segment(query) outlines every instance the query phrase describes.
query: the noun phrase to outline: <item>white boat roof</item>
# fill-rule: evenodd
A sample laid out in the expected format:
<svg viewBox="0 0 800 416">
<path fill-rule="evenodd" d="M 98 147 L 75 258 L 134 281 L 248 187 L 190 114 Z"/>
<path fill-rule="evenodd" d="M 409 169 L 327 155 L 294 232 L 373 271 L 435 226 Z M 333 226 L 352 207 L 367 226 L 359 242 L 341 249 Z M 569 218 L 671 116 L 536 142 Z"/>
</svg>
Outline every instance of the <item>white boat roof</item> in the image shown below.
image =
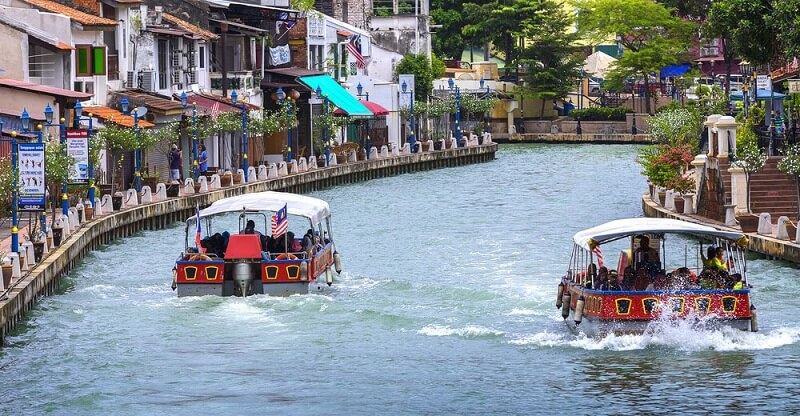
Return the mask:
<svg viewBox="0 0 800 416">
<path fill-rule="evenodd" d="M 679 220 L 663 218 L 643 218 L 632 218 L 616 220 L 581 231 L 574 235 L 574 243 L 590 251 L 589 243 L 590 239 L 599 244 L 625 236 L 646 233 L 665 233 L 682 234 L 703 235 L 722 238 L 730 240 L 737 240 L 744 235 L 740 233 L 724 231 L 708 226 Z"/>
<path fill-rule="evenodd" d="M 201 218 L 229 212 L 240 212 L 244 210 L 253 211 L 269 211 L 276 212 L 286 205 L 288 214 L 309 218 L 313 224 L 317 224 L 330 215 L 330 211 L 328 203 L 322 200 L 311 197 L 289 193 L 269 191 L 252 193 L 226 198 L 215 202 L 208 207 L 199 211 Z M 195 220 L 195 215 L 186 221 Z"/>
</svg>

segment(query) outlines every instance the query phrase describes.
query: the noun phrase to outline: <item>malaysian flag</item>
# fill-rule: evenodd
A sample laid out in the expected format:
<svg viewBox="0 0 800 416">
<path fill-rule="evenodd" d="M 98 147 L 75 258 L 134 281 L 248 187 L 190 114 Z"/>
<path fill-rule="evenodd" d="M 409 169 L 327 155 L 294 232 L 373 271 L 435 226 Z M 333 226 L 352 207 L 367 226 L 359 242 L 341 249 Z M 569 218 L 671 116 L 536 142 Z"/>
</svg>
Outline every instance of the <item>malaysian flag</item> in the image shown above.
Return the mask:
<svg viewBox="0 0 800 416">
<path fill-rule="evenodd" d="M 200 213 L 198 205 L 196 208 L 196 220 L 197 218 L 196 233 L 195 240 L 197 249 L 199 253 L 205 253 L 206 249 L 201 246 L 201 233 L 202 233 Z"/>
<path fill-rule="evenodd" d="M 366 64 L 365 60 L 361 52 L 361 48 L 360 35 L 354 34 L 348 41 L 345 45 L 347 49 L 355 58 L 357 67 L 361 69 L 366 69 Z"/>
<path fill-rule="evenodd" d="M 271 218 L 272 238 L 276 238 L 282 235 L 288 231 L 287 205 L 284 205 L 284 207 L 277 211 Z"/>
<path fill-rule="evenodd" d="M 602 253 L 599 245 L 598 245 L 594 247 L 592 251 L 597 258 L 598 266 L 603 268 L 604 264 Z"/>
</svg>

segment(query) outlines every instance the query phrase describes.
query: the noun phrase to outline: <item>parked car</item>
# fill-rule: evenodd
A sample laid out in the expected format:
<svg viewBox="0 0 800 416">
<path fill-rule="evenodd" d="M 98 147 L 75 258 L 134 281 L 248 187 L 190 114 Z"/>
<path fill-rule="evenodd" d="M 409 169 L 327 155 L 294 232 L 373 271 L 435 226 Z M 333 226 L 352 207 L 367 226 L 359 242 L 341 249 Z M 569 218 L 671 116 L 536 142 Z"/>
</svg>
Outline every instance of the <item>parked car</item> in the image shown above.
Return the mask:
<svg viewBox="0 0 800 416">
<path fill-rule="evenodd" d="M 730 85 L 730 92 L 742 90 L 742 86 L 747 78 L 740 74 L 731 74 L 729 79 Z M 723 89 L 726 81 L 726 75 L 719 75 L 721 85 Z"/>
</svg>

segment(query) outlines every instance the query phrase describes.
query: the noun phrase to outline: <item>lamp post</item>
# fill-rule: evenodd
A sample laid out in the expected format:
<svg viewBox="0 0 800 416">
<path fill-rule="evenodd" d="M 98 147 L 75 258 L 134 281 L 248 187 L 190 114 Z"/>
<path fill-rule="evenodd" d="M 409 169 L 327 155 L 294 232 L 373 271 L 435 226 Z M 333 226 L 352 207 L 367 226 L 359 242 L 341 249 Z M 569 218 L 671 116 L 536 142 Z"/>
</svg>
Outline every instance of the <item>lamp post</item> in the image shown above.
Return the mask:
<svg viewBox="0 0 800 416">
<path fill-rule="evenodd" d="M 291 162 L 292 158 L 292 142 L 291 119 L 291 105 L 290 98 L 283 89 L 279 87 L 276 92 L 276 97 L 278 104 L 282 105 L 285 101 L 287 105 L 287 162 Z"/>
<path fill-rule="evenodd" d="M 636 115 L 635 110 L 632 114 L 632 123 L 631 134 L 634 135 L 638 134 L 638 131 L 636 123 Z"/>
<path fill-rule="evenodd" d="M 320 86 L 318 84 L 316 91 L 317 98 L 322 99 L 324 108 L 324 114 L 326 119 L 326 123 L 324 127 L 325 159 L 326 157 L 325 167 L 329 166 L 330 154 L 330 147 L 329 128 L 327 124 L 328 109 L 328 97 L 324 96 Z"/>
<path fill-rule="evenodd" d="M 17 161 L 18 157 L 17 138 L 17 132 L 12 130 L 10 140 L 2 137 L 2 134 L 4 122 L 0 118 L 0 141 L 10 141 L 11 145 L 11 151 L 12 161 L 11 159 L 12 177 L 17 181 L 12 188 L 12 205 L 11 209 L 12 213 L 11 242 L 11 251 L 15 253 L 19 253 L 18 226 L 18 172 Z"/>
<path fill-rule="evenodd" d="M 137 107 L 135 107 L 128 113 L 129 103 L 126 97 L 123 97 L 120 102 L 123 115 L 124 114 L 128 114 L 132 116 L 134 120 L 133 127 L 134 127 L 135 141 L 136 145 L 134 163 L 135 161 L 134 171 L 134 185 L 137 192 L 141 192 L 141 176 L 140 172 L 141 154 L 139 147 L 139 112 Z"/>
<path fill-rule="evenodd" d="M 359 82 L 356 88 L 357 92 L 356 96 L 360 99 L 364 96 L 366 101 L 369 101 L 369 95 L 368 91 L 362 94 L 363 90 L 363 85 Z M 370 156 L 371 142 L 370 137 L 368 132 L 365 143 L 366 159 L 369 160 Z M 362 129 L 365 121 L 361 120 L 359 124 Z"/>
<path fill-rule="evenodd" d="M 363 94 L 362 95 L 363 89 L 363 87 L 361 83 L 359 82 L 356 88 L 357 90 L 357 96 L 358 98 L 365 97 L 365 101 L 369 101 L 369 95 L 368 91 Z"/>
<path fill-rule="evenodd" d="M 45 124 L 47 127 L 54 126 L 59 126 L 59 136 L 61 145 L 65 144 L 66 140 L 64 129 L 64 118 L 61 118 L 59 124 L 53 124 L 54 112 L 48 103 L 44 111 L 45 117 Z M 68 214 L 68 195 L 67 197 L 68 190 L 67 185 L 68 179 L 66 172 L 62 180 L 62 214 L 66 217 Z"/>
<path fill-rule="evenodd" d="M 94 165 L 95 161 L 91 159 L 91 151 L 88 169 L 89 183 L 88 197 L 93 209 L 96 208 L 95 198 Z M 79 100 L 74 107 L 74 117 L 73 124 L 78 127 L 80 127 L 80 121 L 82 118 L 82 113 L 83 109 Z M 88 119 L 89 128 L 88 129 L 88 139 L 91 143 L 93 128 L 93 117 L 90 112 Z M 66 191 L 66 185 L 62 198 L 62 209 L 68 209 L 68 206 Z M 65 121 L 62 117 L 61 122 L 64 123 Z M 63 137 L 64 141 L 66 141 L 66 137 Z M 63 208 L 65 205 L 67 208 Z"/>
<path fill-rule="evenodd" d="M 489 122 L 491 118 L 490 111 L 492 110 L 488 109 L 484 115 L 485 118 L 484 123 L 484 133 L 488 133 L 490 131 Z M 485 92 L 487 95 L 490 94 L 490 89 L 488 85 L 482 77 L 479 81 L 479 85 L 481 90 L 485 88 Z"/>
<path fill-rule="evenodd" d="M 193 142 L 192 151 L 193 161 L 192 165 L 193 177 L 195 182 L 199 176 L 198 149 L 197 122 L 197 109 L 196 102 L 192 101 L 192 114 L 193 136 Z M 184 90 L 180 96 L 182 107 L 185 111 L 188 106 L 188 98 Z"/>
<path fill-rule="evenodd" d="M 414 98 L 414 90 L 408 91 L 407 92 L 408 86 L 405 79 L 401 85 L 401 89 L 403 94 L 409 94 L 410 98 L 410 115 L 409 119 L 410 123 L 410 129 L 409 140 L 411 154 L 415 152 L 415 137 Z"/>
<path fill-rule="evenodd" d="M 246 183 L 248 180 L 248 167 L 247 144 L 247 116 L 246 103 L 242 102 L 241 104 L 242 116 L 242 163 L 244 174 L 244 182 Z M 231 93 L 231 100 L 234 106 L 238 106 L 238 95 L 234 89 Z"/>
</svg>

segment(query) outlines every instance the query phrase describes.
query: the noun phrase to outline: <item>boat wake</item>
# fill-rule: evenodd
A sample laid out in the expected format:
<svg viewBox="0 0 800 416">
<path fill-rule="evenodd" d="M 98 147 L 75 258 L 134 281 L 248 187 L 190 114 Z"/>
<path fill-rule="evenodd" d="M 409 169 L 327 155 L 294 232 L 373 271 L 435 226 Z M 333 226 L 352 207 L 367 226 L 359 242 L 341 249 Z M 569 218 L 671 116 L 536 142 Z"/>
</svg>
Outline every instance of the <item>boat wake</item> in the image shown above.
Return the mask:
<svg viewBox="0 0 800 416">
<path fill-rule="evenodd" d="M 428 325 L 417 331 L 418 334 L 430 336 L 455 336 L 468 339 L 487 338 L 501 337 L 505 334 L 501 331 L 476 325 L 471 325 L 460 328 L 452 328 L 447 326 L 433 325 Z"/>
</svg>

